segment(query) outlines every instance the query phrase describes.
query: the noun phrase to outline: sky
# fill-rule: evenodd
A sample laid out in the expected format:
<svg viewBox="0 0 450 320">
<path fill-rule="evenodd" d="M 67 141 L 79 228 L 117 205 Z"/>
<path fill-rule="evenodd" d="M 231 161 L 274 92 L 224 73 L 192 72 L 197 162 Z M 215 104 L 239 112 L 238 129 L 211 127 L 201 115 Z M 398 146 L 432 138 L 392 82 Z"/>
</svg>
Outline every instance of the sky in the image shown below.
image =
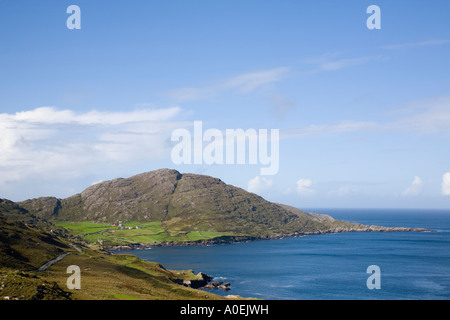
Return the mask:
<svg viewBox="0 0 450 320">
<path fill-rule="evenodd" d="M 54 0 L 46 1 L 0 0 L 0 197 L 15 201 L 44 196 L 69 197 L 98 182 L 163 168 L 172 168 L 184 173 L 206 174 L 264 197 L 268 200 L 305 208 L 450 208 L 450 4 L 447 0 L 423 1 L 301 1 L 297 0 L 157 1 Z M 279 130 L 278 168 L 274 174 L 263 175 L 261 157 L 256 163 L 175 163 L 172 153 L 175 145 L 172 135 L 177 129 L 194 134 L 195 121 L 201 122 L 203 131 L 225 132 L 230 129 Z M 374 17 L 367 7 L 378 5 L 380 29 L 369 29 L 366 21 Z M 75 13 L 66 9 L 75 4 L 80 8 L 80 29 L 67 28 Z"/>
</svg>

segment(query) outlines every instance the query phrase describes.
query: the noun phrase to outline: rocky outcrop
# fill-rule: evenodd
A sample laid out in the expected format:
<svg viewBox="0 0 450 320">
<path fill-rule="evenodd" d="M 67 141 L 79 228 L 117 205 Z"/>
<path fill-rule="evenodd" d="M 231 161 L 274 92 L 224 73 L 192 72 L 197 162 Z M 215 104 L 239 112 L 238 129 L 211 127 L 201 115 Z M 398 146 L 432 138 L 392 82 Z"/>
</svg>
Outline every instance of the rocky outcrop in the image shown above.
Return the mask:
<svg viewBox="0 0 450 320">
<path fill-rule="evenodd" d="M 180 280 L 176 280 L 179 284 L 196 289 L 207 287 L 212 280 L 214 278 L 202 272 L 200 272 L 196 275 L 195 275 L 194 279 Z"/>
<path fill-rule="evenodd" d="M 226 283 L 219 281 L 212 281 L 213 277 L 201 272 L 200 272 L 196 275 L 196 279 L 184 280 L 178 282 L 179 284 L 196 289 L 221 289 L 225 291 L 231 290 L 230 289 L 231 283 Z"/>
<path fill-rule="evenodd" d="M 230 289 L 230 283 L 225 283 L 217 281 L 214 281 L 209 283 L 202 288 L 207 289 L 221 289 L 225 291 L 231 290 Z"/>
</svg>

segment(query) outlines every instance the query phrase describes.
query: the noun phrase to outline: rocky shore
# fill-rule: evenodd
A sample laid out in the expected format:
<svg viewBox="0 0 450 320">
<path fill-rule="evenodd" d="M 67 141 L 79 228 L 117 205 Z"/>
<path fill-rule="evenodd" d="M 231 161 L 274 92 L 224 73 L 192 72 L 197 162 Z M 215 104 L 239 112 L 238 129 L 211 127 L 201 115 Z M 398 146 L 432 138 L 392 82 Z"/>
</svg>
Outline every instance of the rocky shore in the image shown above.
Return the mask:
<svg viewBox="0 0 450 320">
<path fill-rule="evenodd" d="M 213 279 L 214 278 L 202 272 L 200 272 L 195 276 L 196 278 L 197 279 L 187 280 L 177 280 L 176 282 L 179 284 L 196 289 L 221 289 L 225 291 L 231 290 L 230 289 L 230 283 L 225 283 L 217 281 L 212 281 Z"/>
</svg>

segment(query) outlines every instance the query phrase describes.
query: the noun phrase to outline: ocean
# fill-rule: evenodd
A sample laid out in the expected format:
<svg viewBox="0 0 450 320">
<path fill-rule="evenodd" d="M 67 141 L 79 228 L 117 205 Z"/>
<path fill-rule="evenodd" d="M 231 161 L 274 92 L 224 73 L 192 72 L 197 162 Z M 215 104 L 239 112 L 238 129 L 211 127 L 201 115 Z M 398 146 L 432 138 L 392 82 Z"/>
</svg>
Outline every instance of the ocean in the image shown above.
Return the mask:
<svg viewBox="0 0 450 320">
<path fill-rule="evenodd" d="M 161 247 L 143 250 L 119 251 L 123 253 L 131 253 L 145 260 L 160 262 L 166 269 L 179 270 L 193 269 L 196 273 L 201 271 L 215 277 L 215 280 L 232 283 L 228 292 L 220 289 L 207 291 L 222 295 L 238 295 L 269 300 L 444 300 L 450 299 L 450 210 L 404 209 L 306 209 L 311 212 L 330 214 L 336 219 L 366 224 L 388 226 L 421 227 L 430 229 L 434 232 L 358 232 L 318 235 L 211 246 L 185 247 Z M 378 272 L 374 274 L 367 270 L 369 266 L 378 266 Z M 367 284 L 378 284 L 375 288 Z"/>
</svg>

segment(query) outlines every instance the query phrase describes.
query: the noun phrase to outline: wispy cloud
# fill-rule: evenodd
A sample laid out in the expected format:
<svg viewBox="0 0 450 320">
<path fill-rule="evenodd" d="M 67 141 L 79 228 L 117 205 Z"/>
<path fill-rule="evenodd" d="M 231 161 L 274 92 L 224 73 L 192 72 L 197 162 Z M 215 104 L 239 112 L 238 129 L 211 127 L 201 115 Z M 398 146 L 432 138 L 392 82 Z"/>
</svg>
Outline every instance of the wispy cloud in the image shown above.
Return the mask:
<svg viewBox="0 0 450 320">
<path fill-rule="evenodd" d="M 342 133 L 363 131 L 377 129 L 380 127 L 380 124 L 376 122 L 352 121 L 346 120 L 330 124 L 316 125 L 312 125 L 305 127 L 296 128 L 288 129 L 281 131 L 282 138 L 287 138 L 299 136 L 304 136 L 316 134 L 323 134 Z"/>
<path fill-rule="evenodd" d="M 370 61 L 375 60 L 380 58 L 380 56 L 367 56 L 365 57 L 349 58 L 332 61 L 327 61 L 320 64 L 319 67 L 322 70 L 328 71 L 333 70 L 337 70 L 354 66 L 360 65 L 366 63 Z"/>
<path fill-rule="evenodd" d="M 19 123 L 39 124 L 68 124 L 91 125 L 95 124 L 104 125 L 118 125 L 131 122 L 154 121 L 161 121 L 169 119 L 179 112 L 179 108 L 177 107 L 157 110 L 139 110 L 128 112 L 102 112 L 93 110 L 85 113 L 78 114 L 71 110 L 59 110 L 54 107 L 41 107 L 33 110 L 18 112 L 14 114 L 0 114 L 0 120 L 5 121 L 11 121 Z"/>
<path fill-rule="evenodd" d="M 450 96 L 443 96 L 434 98 L 412 101 L 405 106 L 396 110 L 400 117 L 398 120 L 385 124 L 385 128 L 397 129 L 407 131 L 412 131 L 422 133 L 431 133 L 446 132 L 450 131 Z"/>
<path fill-rule="evenodd" d="M 362 121 L 344 120 L 337 122 L 328 124 L 312 125 L 305 127 L 287 129 L 280 132 L 282 138 L 298 137 L 316 134 L 330 134 L 368 131 L 375 132 L 400 132 L 414 132 L 422 134 L 433 134 L 446 132 L 450 132 L 450 96 L 439 97 L 409 102 L 406 106 L 399 108 L 391 113 L 398 118 L 393 120 L 384 122 L 374 121 Z"/>
<path fill-rule="evenodd" d="M 266 70 L 250 73 L 239 75 L 230 79 L 223 83 L 222 87 L 225 88 L 234 89 L 240 92 L 248 93 L 266 84 L 280 81 L 285 77 L 289 70 L 289 68 L 285 67 L 280 67 L 274 69 Z"/>
<path fill-rule="evenodd" d="M 214 97 L 219 94 L 222 94 L 230 91 L 235 93 L 248 94 L 265 85 L 281 81 L 288 73 L 290 69 L 287 67 L 280 67 L 272 69 L 249 73 L 241 74 L 236 76 L 205 87 L 189 87 L 173 90 L 168 93 L 169 96 L 179 102 L 193 101 L 206 99 Z"/>
<path fill-rule="evenodd" d="M 403 43 L 399 44 L 387 45 L 381 47 L 382 49 L 393 50 L 411 48 L 418 47 L 435 46 L 444 45 L 450 43 L 450 40 L 429 40 L 427 41 L 418 42 L 412 43 Z"/>
<path fill-rule="evenodd" d="M 316 58 L 308 59 L 303 60 L 304 65 L 305 64 L 314 66 L 313 72 L 324 71 L 334 71 L 350 67 L 361 65 L 369 62 L 379 60 L 387 58 L 382 55 L 365 56 L 357 57 L 352 57 L 344 58 L 339 56 L 343 55 L 339 53 L 331 53 L 329 54 L 325 54 L 321 56 Z"/>
</svg>

